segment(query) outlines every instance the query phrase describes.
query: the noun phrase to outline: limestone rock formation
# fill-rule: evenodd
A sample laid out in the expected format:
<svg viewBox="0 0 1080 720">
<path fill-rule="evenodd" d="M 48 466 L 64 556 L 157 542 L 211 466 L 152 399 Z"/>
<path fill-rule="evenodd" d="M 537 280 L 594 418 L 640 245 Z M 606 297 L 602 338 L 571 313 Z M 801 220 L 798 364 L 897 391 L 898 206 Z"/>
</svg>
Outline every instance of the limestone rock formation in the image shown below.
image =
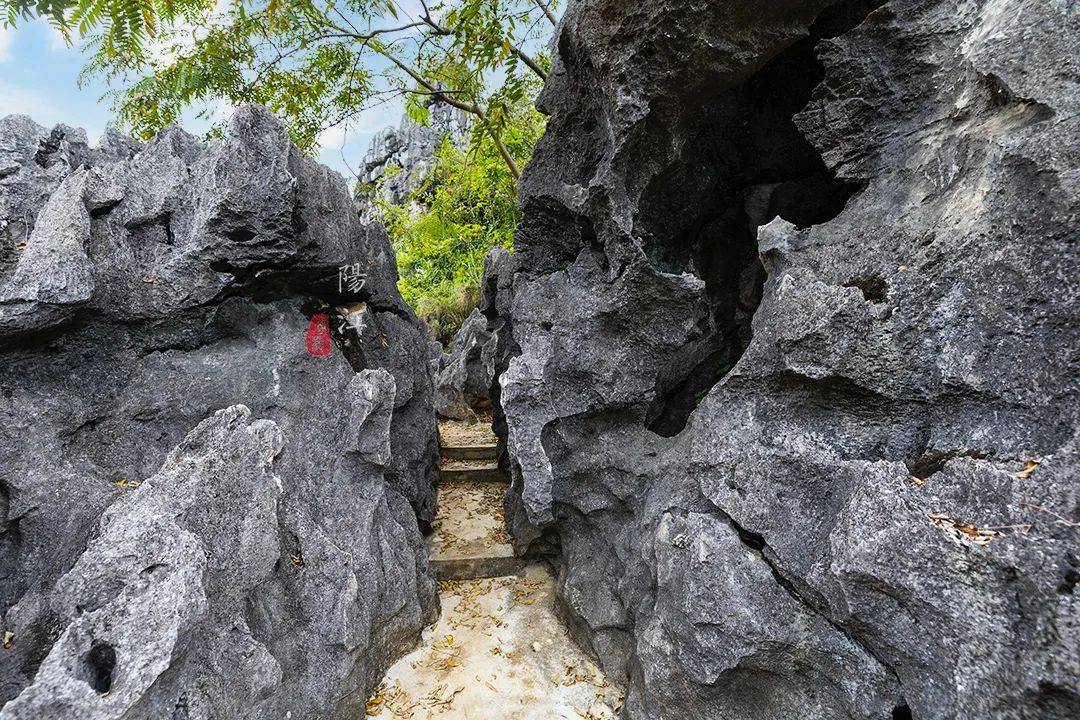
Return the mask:
<svg viewBox="0 0 1080 720">
<path fill-rule="evenodd" d="M 433 516 L 437 447 L 426 333 L 396 292 L 394 258 L 381 228 L 361 224 L 344 179 L 300 155 L 281 125 L 262 109 L 239 109 L 221 143 L 205 146 L 173 128 L 143 147 L 115 140 L 88 154 L 80 135 L 62 128 L 49 133 L 21 118 L 0 121 L 0 207 L 27 210 L 25 246 L 6 254 L 0 284 L 0 628 L 15 635 L 0 654 L 0 701 L 4 717 L 350 717 L 389 660 L 410 645 L 437 605 L 416 520 Z M 363 276 L 362 288 L 342 283 L 341 267 Z M 105 701 L 95 695 L 110 676 L 116 683 Z"/>
<path fill-rule="evenodd" d="M 1062 719 L 1080 716 L 1080 459 L 1077 448 L 1080 330 L 1076 237 L 1080 228 L 1080 8 L 1042 0 L 725 2 L 579 0 L 568 7 L 541 106 L 552 118 L 523 181 L 524 221 L 517 235 L 500 365 L 499 395 L 515 488 L 507 506 L 519 542 L 561 545 L 561 598 L 578 637 L 631 689 L 626 710 L 633 719 L 908 718 Z"/>
<path fill-rule="evenodd" d="M 436 379 L 436 412 L 442 417 L 459 420 L 464 420 L 475 416 L 475 410 L 490 410 L 490 389 L 494 379 L 494 356 L 496 340 L 487 328 L 487 318 L 475 308 L 455 335 L 449 353 L 441 359 L 439 375 Z"/>
<path fill-rule="evenodd" d="M 448 353 L 438 352 L 439 369 L 436 379 L 435 405 L 437 414 L 445 418 L 464 420 L 475 417 L 477 411 L 493 412 L 498 418 L 499 412 L 498 404 L 491 401 L 499 392 L 497 376 L 505 367 L 498 364 L 508 356 L 505 346 L 513 337 L 507 326 L 512 277 L 511 254 L 497 245 L 487 255 L 481 280 L 481 298 L 478 306 L 469 316 L 455 335 Z"/>
<path fill-rule="evenodd" d="M 398 128 L 388 127 L 373 139 L 364 160 L 363 169 L 359 180 L 361 208 L 366 211 L 368 204 L 363 193 L 365 188 L 372 190 L 382 181 L 378 189 L 387 205 L 404 205 L 410 194 L 420 186 L 434 167 L 437 151 L 446 139 L 456 145 L 464 145 L 471 122 L 467 114 L 442 102 L 433 102 L 428 109 L 428 121 L 426 125 L 420 125 L 406 115 L 402 118 Z"/>
<path fill-rule="evenodd" d="M 5 189 L 0 199 L 0 269 L 9 270 L 13 267 L 14 251 L 20 243 L 28 242 L 37 214 L 61 181 L 81 164 L 95 164 L 129 159 L 140 149 L 137 143 L 109 129 L 98 148 L 90 148 L 85 131 L 60 124 L 50 131 L 38 125 L 25 116 L 11 115 L 0 118 L 0 181 Z"/>
</svg>

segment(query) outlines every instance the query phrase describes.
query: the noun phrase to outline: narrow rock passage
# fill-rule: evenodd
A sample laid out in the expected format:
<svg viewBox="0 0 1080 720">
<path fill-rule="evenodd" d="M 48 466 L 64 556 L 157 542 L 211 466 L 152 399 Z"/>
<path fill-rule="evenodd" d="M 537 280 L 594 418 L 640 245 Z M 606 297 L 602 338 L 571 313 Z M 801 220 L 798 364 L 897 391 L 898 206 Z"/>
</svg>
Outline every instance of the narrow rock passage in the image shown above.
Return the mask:
<svg viewBox="0 0 1080 720">
<path fill-rule="evenodd" d="M 441 618 L 424 632 L 421 646 L 391 667 L 384 681 L 367 702 L 367 715 L 385 720 L 438 718 L 468 720 L 607 720 L 615 717 L 622 704 L 622 691 L 608 683 L 596 666 L 572 642 L 554 608 L 554 577 L 545 563 L 529 563 L 514 557 L 503 515 L 503 497 L 507 487 L 505 474 L 495 466 L 495 440 L 486 426 L 449 422 L 440 427 L 443 460 L 439 490 L 439 510 L 428 545 L 432 570 L 440 581 Z"/>
</svg>

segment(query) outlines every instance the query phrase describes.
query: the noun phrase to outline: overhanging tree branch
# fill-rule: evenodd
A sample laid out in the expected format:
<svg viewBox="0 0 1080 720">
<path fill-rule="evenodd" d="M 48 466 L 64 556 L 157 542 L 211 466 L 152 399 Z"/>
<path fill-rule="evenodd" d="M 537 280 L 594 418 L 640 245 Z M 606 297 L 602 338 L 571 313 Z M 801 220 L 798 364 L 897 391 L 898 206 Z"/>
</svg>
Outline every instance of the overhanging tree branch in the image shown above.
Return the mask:
<svg viewBox="0 0 1080 720">
<path fill-rule="evenodd" d="M 511 46 L 511 51 L 520 59 L 537 75 L 545 82 L 549 75 L 529 56 L 515 46 Z"/>
<path fill-rule="evenodd" d="M 455 97 L 449 92 L 429 81 L 399 59 L 391 54 L 381 53 L 387 59 L 408 75 L 423 88 L 430 95 L 451 106 L 474 115 L 482 122 L 487 124 L 489 119 L 487 113 L 478 105 L 472 102 L 463 101 Z M 499 152 L 515 180 L 520 181 L 520 169 L 496 131 L 489 124 L 487 129 Z"/>
<path fill-rule="evenodd" d="M 544 18 L 558 22 L 549 0 L 455 0 L 436 9 L 429 0 L 418 0 L 422 10 L 409 12 L 398 0 L 337 4 L 332 0 L 246 0 L 224 6 L 203 0 L 51 0 L 8 0 L 8 6 L 20 9 L 8 22 L 41 14 L 51 16 L 59 28 L 85 36 L 98 32 L 87 71 L 144 75 L 128 90 L 119 112 L 136 133 L 146 136 L 177 117 L 185 106 L 218 98 L 264 102 L 284 117 L 296 142 L 308 149 L 328 120 L 342 120 L 362 109 L 385 86 L 432 97 L 476 117 L 481 124 L 476 137 L 489 136 L 516 180 L 521 172 L 504 142 L 510 117 L 501 114 L 536 86 L 532 76 L 545 81 L 548 75 L 545 60 L 529 54 Z M 172 61 L 154 61 L 156 48 L 170 38 L 183 39 L 188 33 L 194 41 L 172 51 Z M 389 61 L 358 70 L 367 50 Z"/>
<path fill-rule="evenodd" d="M 548 4 L 542 0 L 534 0 L 537 5 L 544 13 L 553 26 L 558 26 L 558 20 Z"/>
<path fill-rule="evenodd" d="M 523 51 L 516 45 L 508 43 L 509 51 L 527 65 L 541 80 L 546 81 L 548 76 L 546 72 L 533 58 Z M 451 29 L 441 25 L 432 19 L 425 3 L 424 6 L 424 13 L 422 16 L 422 20 L 435 34 L 443 36 L 454 36 L 455 34 Z M 481 32 L 480 36 L 489 41 L 493 41 L 490 35 Z"/>
</svg>

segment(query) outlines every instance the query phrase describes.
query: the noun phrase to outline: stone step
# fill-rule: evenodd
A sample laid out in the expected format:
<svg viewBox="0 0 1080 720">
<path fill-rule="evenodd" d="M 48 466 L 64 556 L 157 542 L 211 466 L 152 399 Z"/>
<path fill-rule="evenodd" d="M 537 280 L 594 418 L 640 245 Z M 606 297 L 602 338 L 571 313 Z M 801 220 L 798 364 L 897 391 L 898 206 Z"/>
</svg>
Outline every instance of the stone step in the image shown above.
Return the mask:
<svg viewBox="0 0 1080 720">
<path fill-rule="evenodd" d="M 464 467 L 444 467 L 440 469 L 439 483 L 456 482 L 498 483 L 509 484 L 509 478 L 504 470 L 493 464 L 488 465 Z"/>
<path fill-rule="evenodd" d="M 521 573 L 526 566 L 526 561 L 522 558 L 510 556 L 445 559 L 429 559 L 429 566 L 432 575 L 437 581 L 460 580 L 468 580 L 511 576 Z"/>
<path fill-rule="evenodd" d="M 434 576 L 440 580 L 456 580 L 495 577 L 515 574 L 524 567 L 524 561 L 514 555 L 511 539 L 506 532 L 503 508 L 503 501 L 507 485 L 488 482 L 464 481 L 453 481 L 440 484 L 438 491 L 438 512 L 427 541 L 430 567 Z"/>
<path fill-rule="evenodd" d="M 497 445 L 490 445 L 454 446 L 443 446 L 441 449 L 441 455 L 444 460 L 485 460 L 494 461 L 497 457 Z"/>
</svg>

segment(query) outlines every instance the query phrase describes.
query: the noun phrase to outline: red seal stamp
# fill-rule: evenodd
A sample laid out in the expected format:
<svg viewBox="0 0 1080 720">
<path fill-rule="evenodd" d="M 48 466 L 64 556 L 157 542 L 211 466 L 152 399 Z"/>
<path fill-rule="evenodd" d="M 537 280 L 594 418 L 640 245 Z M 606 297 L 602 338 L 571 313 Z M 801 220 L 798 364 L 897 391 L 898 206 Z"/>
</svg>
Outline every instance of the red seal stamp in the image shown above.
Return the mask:
<svg viewBox="0 0 1080 720">
<path fill-rule="evenodd" d="M 313 316 L 306 334 L 306 346 L 308 354 L 314 357 L 324 357 L 332 353 L 329 318 L 326 313 L 320 313 Z"/>
</svg>

